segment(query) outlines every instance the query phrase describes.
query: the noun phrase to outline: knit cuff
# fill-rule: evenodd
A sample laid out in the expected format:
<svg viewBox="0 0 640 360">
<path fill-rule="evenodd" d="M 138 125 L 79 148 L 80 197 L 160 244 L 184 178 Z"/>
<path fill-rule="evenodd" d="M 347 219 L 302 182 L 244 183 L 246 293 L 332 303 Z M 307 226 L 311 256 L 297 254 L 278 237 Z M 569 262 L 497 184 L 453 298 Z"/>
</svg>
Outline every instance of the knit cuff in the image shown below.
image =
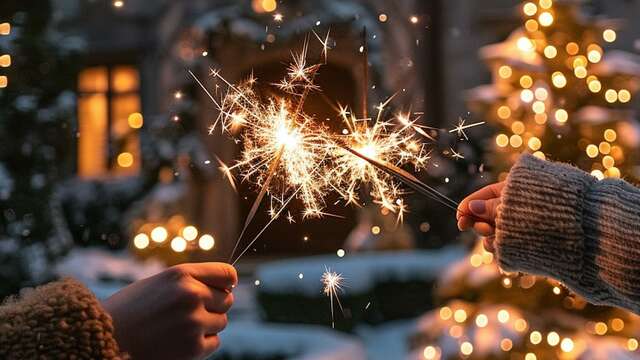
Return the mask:
<svg viewBox="0 0 640 360">
<path fill-rule="evenodd" d="M 574 288 L 578 287 L 583 266 L 584 239 L 583 220 L 584 196 L 595 181 L 593 177 L 569 165 L 544 161 L 529 155 L 523 155 L 511 170 L 504 188 L 496 222 L 496 255 L 500 267 L 507 271 L 520 271 L 555 278 Z"/>
<path fill-rule="evenodd" d="M 73 279 L 65 279 L 23 292 L 23 296 L 8 298 L 0 307 L 0 358 L 5 359 L 68 358 L 79 358 L 86 359 L 93 358 L 117 360 L 128 358 L 120 352 L 114 336 L 114 329 L 111 318 L 102 308 L 99 302 L 87 288 Z"/>
</svg>

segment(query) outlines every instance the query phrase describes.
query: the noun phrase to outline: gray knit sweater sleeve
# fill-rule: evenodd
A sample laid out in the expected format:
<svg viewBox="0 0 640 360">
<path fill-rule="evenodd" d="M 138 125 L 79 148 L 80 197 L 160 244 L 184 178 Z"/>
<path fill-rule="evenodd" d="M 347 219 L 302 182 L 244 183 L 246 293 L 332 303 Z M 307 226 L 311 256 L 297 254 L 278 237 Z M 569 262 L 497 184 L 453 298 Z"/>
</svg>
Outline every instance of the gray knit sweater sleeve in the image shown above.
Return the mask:
<svg viewBox="0 0 640 360">
<path fill-rule="evenodd" d="M 551 277 L 559 280 L 571 289 L 593 303 L 620 306 L 640 314 L 640 190 L 624 181 L 615 179 L 598 180 L 586 173 L 568 165 L 543 161 L 525 154 L 511 170 L 503 194 L 496 221 L 496 254 L 500 266 L 507 271 L 519 271 Z"/>
</svg>

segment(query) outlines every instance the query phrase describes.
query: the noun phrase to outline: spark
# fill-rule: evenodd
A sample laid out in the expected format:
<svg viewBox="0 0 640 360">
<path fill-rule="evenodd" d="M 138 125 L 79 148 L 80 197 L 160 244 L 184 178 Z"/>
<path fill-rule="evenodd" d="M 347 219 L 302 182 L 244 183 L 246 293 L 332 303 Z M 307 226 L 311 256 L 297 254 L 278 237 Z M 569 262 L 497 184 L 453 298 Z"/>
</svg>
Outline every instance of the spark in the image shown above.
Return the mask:
<svg viewBox="0 0 640 360">
<path fill-rule="evenodd" d="M 283 15 L 280 13 L 275 13 L 273 16 L 274 21 L 279 22 L 283 21 Z"/>
<path fill-rule="evenodd" d="M 342 312 L 343 310 L 339 297 L 339 293 L 343 291 L 343 283 L 344 279 L 341 274 L 332 271 L 328 268 L 325 267 L 325 271 L 322 276 L 321 280 L 324 286 L 323 293 L 330 298 L 331 308 L 332 328 L 335 328 L 334 303 L 334 298 Z"/>
<path fill-rule="evenodd" d="M 426 141 L 435 142 L 435 129 L 418 123 L 422 112 L 399 112 L 389 117 L 384 113 L 396 94 L 379 103 L 376 118 L 358 118 L 350 108 L 340 105 L 335 106 L 338 120 L 345 126 L 341 133 L 333 133 L 322 122 L 302 110 L 308 95 L 321 90 L 314 80 L 323 63 L 308 63 L 309 42 L 307 37 L 299 52 L 291 54 L 292 59 L 286 70 L 286 74 L 275 86 L 284 92 L 283 96 L 261 94 L 256 85 L 258 81 L 253 72 L 244 80 L 233 85 L 222 76 L 220 69 L 210 69 L 209 76 L 222 85 L 222 92 L 218 94 L 219 84 L 215 84 L 215 95 L 211 93 L 192 71 L 188 71 L 212 102 L 220 113 L 209 129 L 210 134 L 218 129 L 243 147 L 238 159 L 229 166 L 218 159 L 219 169 L 235 190 L 235 178 L 259 189 L 231 254 L 230 262 L 264 199 L 270 199 L 267 211 L 270 219 L 234 261 L 234 264 L 295 198 L 304 207 L 301 211 L 302 219 L 336 216 L 326 212 L 325 196 L 331 191 L 337 193 L 344 204 L 361 206 L 367 199 L 396 214 L 398 223 L 402 222 L 408 209 L 403 199 L 406 194 L 402 184 L 430 197 L 453 209 L 457 206 L 455 202 L 419 180 L 403 168 L 411 168 L 416 171 L 425 170 L 430 158 L 431 151 Z M 312 32 L 323 48 L 319 60 L 326 62 L 330 32 L 323 38 Z M 483 123 L 467 124 L 461 119 L 454 131 L 467 138 L 464 130 Z M 289 223 L 295 223 L 292 213 L 288 210 L 286 218 Z M 451 148 L 454 158 L 464 158 Z"/>
<path fill-rule="evenodd" d="M 477 126 L 482 125 L 486 122 L 483 121 L 465 125 L 466 121 L 466 120 L 460 117 L 459 118 L 458 123 L 459 124 L 449 131 L 451 133 L 457 132 L 458 137 L 463 137 L 466 139 L 464 140 L 469 140 L 467 135 L 465 131 L 466 129 Z"/>
<path fill-rule="evenodd" d="M 450 147 L 449 151 L 450 151 L 452 158 L 456 159 L 456 160 L 460 159 L 464 159 L 463 153 L 457 152 L 452 148 Z"/>
</svg>

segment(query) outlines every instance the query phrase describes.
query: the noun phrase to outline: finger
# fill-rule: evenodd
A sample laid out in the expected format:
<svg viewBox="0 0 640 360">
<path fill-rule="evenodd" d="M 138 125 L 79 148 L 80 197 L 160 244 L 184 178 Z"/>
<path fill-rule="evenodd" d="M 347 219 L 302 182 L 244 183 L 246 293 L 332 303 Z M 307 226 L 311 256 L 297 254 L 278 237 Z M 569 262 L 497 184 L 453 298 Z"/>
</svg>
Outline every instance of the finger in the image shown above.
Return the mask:
<svg viewBox="0 0 640 360">
<path fill-rule="evenodd" d="M 208 312 L 215 313 L 226 313 L 230 309 L 232 305 L 234 300 L 234 296 L 231 292 L 223 291 L 213 288 L 208 288 L 208 296 L 204 298 L 204 302 L 205 308 Z"/>
<path fill-rule="evenodd" d="M 465 231 L 470 229 L 473 225 L 474 221 L 475 220 L 468 216 L 462 216 L 458 221 L 457 225 L 460 231 Z"/>
<path fill-rule="evenodd" d="M 472 214 L 478 218 L 477 220 L 484 220 L 488 223 L 495 224 L 495 219 L 497 215 L 497 207 L 502 199 L 498 198 L 493 198 L 488 200 L 472 200 L 469 204 L 469 209 Z"/>
<path fill-rule="evenodd" d="M 226 327 L 228 322 L 226 314 L 222 314 L 212 313 L 207 312 L 203 310 L 198 316 L 203 322 L 203 329 L 205 335 L 215 335 L 223 331 Z"/>
<path fill-rule="evenodd" d="M 486 251 L 493 253 L 495 252 L 494 244 L 493 244 L 495 237 L 496 236 L 487 236 L 483 238 L 483 246 Z"/>
<path fill-rule="evenodd" d="M 494 234 L 494 230 L 493 226 L 487 223 L 481 222 L 476 222 L 474 225 L 474 231 L 480 235 L 485 236 L 489 236 Z"/>
<path fill-rule="evenodd" d="M 204 336 L 202 340 L 203 344 L 203 351 L 207 356 L 203 357 L 206 358 L 212 353 L 218 349 L 220 345 L 220 340 L 218 336 L 216 335 L 207 335 L 209 336 Z"/>
<path fill-rule="evenodd" d="M 499 182 L 484 187 L 468 196 L 459 203 L 457 214 L 458 219 L 462 216 L 468 213 L 469 202 L 473 200 L 487 200 L 492 198 L 496 198 L 500 197 L 502 190 L 504 186 L 504 182 Z"/>
<path fill-rule="evenodd" d="M 230 290 L 237 284 L 238 280 L 237 273 L 234 267 L 228 264 L 213 262 L 208 262 L 206 263 L 199 263 L 189 264 L 188 270 L 190 275 L 197 280 L 208 286 L 223 290 Z"/>
</svg>

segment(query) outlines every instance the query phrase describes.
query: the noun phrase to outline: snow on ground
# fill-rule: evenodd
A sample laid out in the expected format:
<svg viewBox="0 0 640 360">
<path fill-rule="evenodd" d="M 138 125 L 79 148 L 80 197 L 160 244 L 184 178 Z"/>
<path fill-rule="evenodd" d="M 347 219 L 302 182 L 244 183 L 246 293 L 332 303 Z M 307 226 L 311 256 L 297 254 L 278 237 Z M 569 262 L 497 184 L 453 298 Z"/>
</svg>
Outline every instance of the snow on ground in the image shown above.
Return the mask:
<svg viewBox="0 0 640 360">
<path fill-rule="evenodd" d="M 162 271 L 166 266 L 158 260 L 152 259 L 144 261 L 136 258 L 126 251 L 115 252 L 97 248 L 74 248 L 65 258 L 56 265 L 55 272 L 60 276 L 67 276 L 75 278 L 89 287 L 99 299 L 104 299 L 130 283 L 150 276 Z"/>
<path fill-rule="evenodd" d="M 444 269 L 452 263 L 465 255 L 466 251 L 460 247 L 450 247 L 442 250 L 432 251 L 423 250 L 365 253 L 354 255 L 350 255 L 340 258 L 335 255 L 326 255 L 276 261 L 260 266 L 257 270 L 256 278 L 260 281 L 261 291 L 273 293 L 292 292 L 302 293 L 312 296 L 322 292 L 321 276 L 326 269 L 341 273 L 345 279 L 344 284 L 348 292 L 355 294 L 365 293 L 373 287 L 380 280 L 388 281 L 392 280 L 401 281 L 432 279 L 437 278 Z"/>
<path fill-rule="evenodd" d="M 361 342 L 357 338 L 322 327 L 307 325 L 285 325 L 238 321 L 231 323 L 220 336 L 221 346 L 218 351 L 219 355 L 227 354 L 234 358 L 257 358 L 264 357 L 269 358 L 269 354 L 287 357 L 292 360 L 355 360 L 366 359 L 366 352 Z M 216 359 L 215 355 L 210 359 Z"/>
<path fill-rule="evenodd" d="M 406 359 L 409 351 L 408 341 L 408 337 L 415 329 L 417 323 L 417 319 L 412 319 L 408 320 L 401 320 L 387 323 L 377 326 L 369 326 L 365 325 L 357 327 L 355 332 L 362 340 L 366 349 L 368 360 Z"/>
</svg>

